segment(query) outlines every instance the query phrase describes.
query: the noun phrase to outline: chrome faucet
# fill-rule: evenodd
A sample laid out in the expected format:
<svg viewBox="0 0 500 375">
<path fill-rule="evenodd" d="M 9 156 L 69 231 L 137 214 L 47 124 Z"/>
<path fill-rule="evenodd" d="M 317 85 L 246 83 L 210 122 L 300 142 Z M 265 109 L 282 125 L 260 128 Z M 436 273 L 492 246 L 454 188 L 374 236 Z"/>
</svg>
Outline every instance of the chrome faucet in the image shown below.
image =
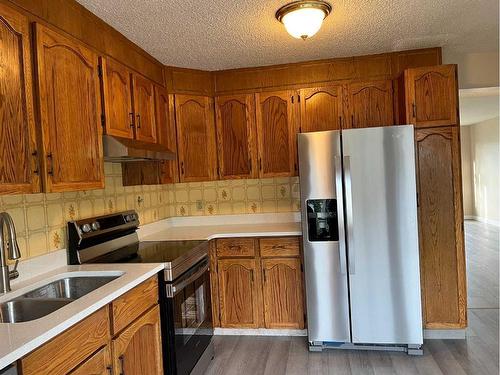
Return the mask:
<svg viewBox="0 0 500 375">
<path fill-rule="evenodd" d="M 0 215 L 0 268 L 1 272 L 0 285 L 0 293 L 6 293 L 11 291 L 10 280 L 17 278 L 19 274 L 17 270 L 18 263 L 21 256 L 20 250 L 17 241 L 14 223 L 11 216 L 6 212 L 2 212 Z M 16 260 L 14 270 L 10 271 L 6 261 L 6 257 L 11 260 Z M 4 229 L 7 229 L 7 237 L 6 239 Z M 6 251 L 9 253 L 6 255 Z"/>
</svg>

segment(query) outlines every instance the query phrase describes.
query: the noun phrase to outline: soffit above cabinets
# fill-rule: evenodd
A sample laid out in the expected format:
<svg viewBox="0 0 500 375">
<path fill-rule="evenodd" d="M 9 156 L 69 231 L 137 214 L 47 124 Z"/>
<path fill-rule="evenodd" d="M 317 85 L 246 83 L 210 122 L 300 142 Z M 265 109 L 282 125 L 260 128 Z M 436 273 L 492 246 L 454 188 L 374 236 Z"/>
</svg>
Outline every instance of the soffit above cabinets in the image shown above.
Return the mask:
<svg viewBox="0 0 500 375">
<path fill-rule="evenodd" d="M 213 0 L 209 1 L 191 0 L 151 1 L 122 0 L 76 0 L 166 65 L 211 70 L 267 65 L 328 58 L 370 54 L 399 50 L 441 46 L 451 51 L 460 53 L 498 51 L 498 0 L 484 0 L 477 2 L 466 0 L 377 0 L 360 2 L 341 0 L 329 0 L 333 7 L 333 12 L 325 21 L 318 34 L 306 41 L 293 39 L 274 17 L 274 12 L 288 0 Z"/>
</svg>

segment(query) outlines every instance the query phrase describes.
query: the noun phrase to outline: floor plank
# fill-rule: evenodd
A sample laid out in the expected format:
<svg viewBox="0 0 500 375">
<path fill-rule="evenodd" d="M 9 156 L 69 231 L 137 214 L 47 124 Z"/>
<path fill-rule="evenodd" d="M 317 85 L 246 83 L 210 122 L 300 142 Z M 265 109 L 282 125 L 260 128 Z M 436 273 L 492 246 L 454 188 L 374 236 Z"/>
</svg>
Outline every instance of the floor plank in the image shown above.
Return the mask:
<svg viewBox="0 0 500 375">
<path fill-rule="evenodd" d="M 261 374 L 278 375 L 381 375 L 499 375 L 499 229 L 493 226 L 473 221 L 465 221 L 469 311 L 468 309 L 469 324 L 466 340 L 426 340 L 424 344 L 424 355 L 419 357 L 409 356 L 403 353 L 331 350 L 320 353 L 312 353 L 308 351 L 306 337 L 262 337 L 240 336 L 216 336 L 214 340 L 216 349 L 216 356 L 207 371 L 207 375 L 257 375 Z"/>
</svg>

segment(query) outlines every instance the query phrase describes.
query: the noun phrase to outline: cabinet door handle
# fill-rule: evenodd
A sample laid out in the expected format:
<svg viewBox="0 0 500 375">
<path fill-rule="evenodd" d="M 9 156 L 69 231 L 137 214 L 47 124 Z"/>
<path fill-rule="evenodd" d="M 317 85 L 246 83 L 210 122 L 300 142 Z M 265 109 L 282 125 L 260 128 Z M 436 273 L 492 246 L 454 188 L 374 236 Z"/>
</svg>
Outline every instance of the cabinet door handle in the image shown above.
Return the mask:
<svg viewBox="0 0 500 375">
<path fill-rule="evenodd" d="M 412 106 L 413 118 L 416 118 L 416 104 L 414 103 L 412 103 Z"/>
<path fill-rule="evenodd" d="M 53 156 L 52 153 L 48 153 L 47 155 L 48 165 L 48 170 L 47 174 L 51 176 L 54 176 Z"/>
<path fill-rule="evenodd" d="M 120 371 L 119 375 L 125 375 L 124 366 L 124 355 L 120 355 L 119 357 L 120 367 Z"/>
<path fill-rule="evenodd" d="M 254 280 L 254 272 L 255 271 L 251 270 L 251 281 L 253 284 Z"/>
<path fill-rule="evenodd" d="M 130 114 L 129 112 L 130 120 L 130 127 L 133 128 L 135 127 L 134 122 L 134 114 L 132 111 Z"/>
<path fill-rule="evenodd" d="M 351 127 L 354 128 L 355 127 L 354 116 L 352 113 L 351 118 Z"/>
<path fill-rule="evenodd" d="M 342 116 L 339 116 L 339 129 L 342 129 Z"/>
<path fill-rule="evenodd" d="M 262 158 L 259 158 L 259 170 L 262 171 Z"/>
<path fill-rule="evenodd" d="M 141 118 L 140 114 L 138 114 L 136 115 L 137 119 L 137 128 L 140 129 L 141 127 Z"/>
<path fill-rule="evenodd" d="M 263 276 L 264 282 L 267 282 L 266 270 L 264 267 L 263 272 Z"/>
<path fill-rule="evenodd" d="M 33 154 L 31 154 L 34 159 L 35 167 L 34 171 L 33 169 L 33 174 L 39 175 L 39 165 L 38 154 L 37 150 L 36 150 L 31 153 Z"/>
<path fill-rule="evenodd" d="M 112 375 L 113 374 L 112 369 L 114 368 L 110 365 L 109 364 L 106 368 L 107 372 L 108 370 L 109 375 Z"/>
<path fill-rule="evenodd" d="M 184 162 L 181 162 L 181 174 L 184 175 L 185 174 L 184 167 Z"/>
</svg>

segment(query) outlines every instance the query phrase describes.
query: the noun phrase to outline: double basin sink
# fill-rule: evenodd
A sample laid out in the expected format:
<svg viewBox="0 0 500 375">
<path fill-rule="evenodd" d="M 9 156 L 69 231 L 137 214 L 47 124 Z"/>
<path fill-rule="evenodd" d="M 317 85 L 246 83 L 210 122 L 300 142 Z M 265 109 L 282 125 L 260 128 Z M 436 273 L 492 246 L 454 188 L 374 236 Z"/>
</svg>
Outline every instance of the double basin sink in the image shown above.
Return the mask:
<svg viewBox="0 0 500 375">
<path fill-rule="evenodd" d="M 0 323 L 17 323 L 30 321 L 44 317 L 91 292 L 120 277 L 120 275 L 114 275 L 112 276 L 71 276 L 62 278 L 45 285 L 6 302 L 0 304 Z"/>
</svg>

